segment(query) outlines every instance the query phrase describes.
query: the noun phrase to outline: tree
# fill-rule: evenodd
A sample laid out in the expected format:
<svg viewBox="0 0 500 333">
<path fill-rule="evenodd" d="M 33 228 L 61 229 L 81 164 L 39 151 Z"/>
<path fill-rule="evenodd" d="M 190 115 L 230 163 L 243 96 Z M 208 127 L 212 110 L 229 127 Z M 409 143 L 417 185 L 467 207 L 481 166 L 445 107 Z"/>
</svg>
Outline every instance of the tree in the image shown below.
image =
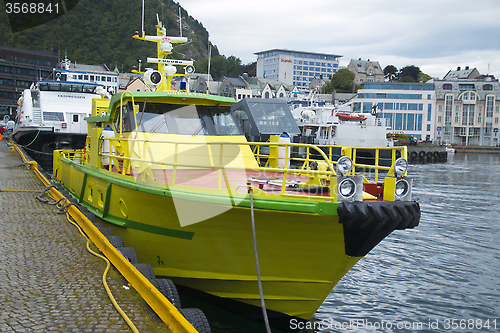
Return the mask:
<svg viewBox="0 0 500 333">
<path fill-rule="evenodd" d="M 400 82 L 404 82 L 411 83 L 418 82 L 412 78 L 414 77 L 412 77 L 407 75 L 407 76 L 402 77 L 399 81 Z"/>
<path fill-rule="evenodd" d="M 326 94 L 331 93 L 335 90 L 338 92 L 342 92 L 347 93 L 352 92 L 353 82 L 354 82 L 355 74 L 347 69 L 340 69 L 332 76 L 330 81 L 322 87 L 322 92 Z"/>
<path fill-rule="evenodd" d="M 411 77 L 413 80 L 413 82 L 418 82 L 418 77 L 421 72 L 419 68 L 413 65 L 410 65 L 400 69 L 398 76 L 398 80 L 404 82 L 409 82 L 407 81 L 403 81 L 401 80 L 407 76 Z"/>
<path fill-rule="evenodd" d="M 389 65 L 384 68 L 384 77 L 390 81 L 392 81 L 396 78 L 398 73 L 398 69 L 393 65 Z"/>
<path fill-rule="evenodd" d="M 424 83 L 432 79 L 432 77 L 427 74 L 426 74 L 422 72 L 418 75 L 418 82 L 420 82 Z"/>
</svg>

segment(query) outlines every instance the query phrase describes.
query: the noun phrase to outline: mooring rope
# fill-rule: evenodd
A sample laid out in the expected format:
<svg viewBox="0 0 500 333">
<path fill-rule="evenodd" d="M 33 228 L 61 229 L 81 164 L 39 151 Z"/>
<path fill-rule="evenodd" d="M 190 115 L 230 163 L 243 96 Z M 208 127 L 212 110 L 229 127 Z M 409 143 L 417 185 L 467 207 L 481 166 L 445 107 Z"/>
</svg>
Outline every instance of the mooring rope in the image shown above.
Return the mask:
<svg viewBox="0 0 500 333">
<path fill-rule="evenodd" d="M 256 266 L 258 285 L 261 303 L 266 330 L 269 333 L 271 333 L 271 331 L 267 314 L 263 293 L 260 269 L 258 258 L 257 247 L 256 234 L 254 214 L 253 199 L 253 188 L 249 186 L 250 203 L 251 217 L 253 237 L 254 253 Z"/>
</svg>

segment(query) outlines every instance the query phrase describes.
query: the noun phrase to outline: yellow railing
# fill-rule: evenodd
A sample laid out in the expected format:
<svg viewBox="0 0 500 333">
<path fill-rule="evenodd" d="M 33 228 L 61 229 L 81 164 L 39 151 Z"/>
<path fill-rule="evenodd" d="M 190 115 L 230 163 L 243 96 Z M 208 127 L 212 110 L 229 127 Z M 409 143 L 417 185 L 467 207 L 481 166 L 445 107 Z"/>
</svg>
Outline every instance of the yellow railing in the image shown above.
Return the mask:
<svg viewBox="0 0 500 333">
<path fill-rule="evenodd" d="M 218 189 L 226 188 L 229 193 L 235 190 L 231 188 L 227 171 L 232 170 L 257 171 L 263 173 L 278 173 L 281 179 L 281 194 L 284 195 L 290 180 L 290 175 L 309 176 L 309 181 L 305 184 L 310 186 L 326 183 L 317 179 L 328 180 L 336 176 L 334 165 L 340 156 L 349 156 L 353 161 L 353 169 L 349 175 L 363 175 L 365 183 L 378 183 L 381 178 L 389 173 L 395 160 L 400 156 L 406 158 L 407 152 L 405 147 L 382 147 L 378 148 L 356 147 L 321 146 L 307 144 L 272 142 L 203 142 L 158 140 L 119 138 L 101 138 L 101 140 L 110 140 L 110 146 L 117 146 L 113 142 L 119 140 L 122 144 L 119 156 L 115 155 L 119 152 L 107 154 L 99 152 L 100 160 L 104 157 L 109 157 L 110 164 L 107 170 L 112 171 L 112 163 L 122 175 L 130 174 L 130 167 L 133 162 L 139 162 L 146 166 L 141 172 L 147 173 L 151 171 L 150 165 L 155 165 L 172 170 L 170 185 L 176 185 L 178 168 L 193 168 L 218 170 Z M 240 146 L 249 146 L 255 159 L 239 165 L 227 165 L 223 164 L 224 156 L 224 149 L 228 146 Z M 130 152 L 128 147 L 132 147 L 139 142 L 145 143 L 144 147 L 151 150 L 155 144 L 173 145 L 173 156 L 168 159 L 164 158 L 157 160 L 153 158 L 142 158 L 148 155 L 152 157 L 152 153 L 147 154 L 146 149 L 139 155 L 135 152 Z M 207 145 L 211 163 L 203 163 L 194 159 L 190 161 L 179 161 L 181 146 L 193 146 Z M 69 158 L 81 164 L 77 151 L 72 151 Z M 334 182 L 330 182 L 330 197 L 335 196 Z M 278 147 L 284 147 L 285 153 L 281 158 L 278 153 Z M 371 156 L 364 156 L 359 154 L 370 152 Z M 285 167 L 278 167 L 279 159 Z M 214 147 L 218 147 L 218 154 L 213 154 L 212 151 L 217 151 Z M 296 150 L 302 150 L 299 155 Z M 131 157 L 132 154 L 139 157 Z M 152 171 L 150 175 L 154 179 Z"/>
<path fill-rule="evenodd" d="M 400 157 L 407 159 L 407 146 L 389 147 L 346 147 L 326 145 L 287 144 L 291 147 L 304 147 L 305 150 L 301 152 L 293 151 L 290 160 L 296 162 L 301 165 L 302 170 L 310 166 L 311 162 L 317 162 L 318 158 L 315 155 L 319 148 L 324 154 L 319 155 L 323 158 L 325 157 L 332 165 L 336 165 L 338 159 L 342 156 L 347 156 L 353 160 L 353 169 L 350 175 L 360 175 L 365 177 L 365 182 L 371 181 L 377 183 L 389 172 L 396 159 Z M 261 145 L 256 145 L 253 150 L 254 155 L 259 164 L 268 165 L 271 159 L 270 154 L 262 152 Z M 370 153 L 372 156 L 362 156 L 361 153 Z M 270 146 L 276 145 L 279 143 L 266 143 Z M 316 147 L 311 153 L 311 147 Z M 370 160 L 373 163 L 363 163 Z"/>
<path fill-rule="evenodd" d="M 281 187 L 281 194 L 284 195 L 290 180 L 289 175 L 294 175 L 309 176 L 310 180 L 320 177 L 327 179 L 336 175 L 333 165 L 322 150 L 312 145 L 288 143 L 235 142 L 192 142 L 188 141 L 184 142 L 164 140 L 152 140 L 123 138 L 119 139 L 111 137 L 112 138 L 101 138 L 101 140 L 109 140 L 112 147 L 111 142 L 119 140 L 123 145 L 119 156 L 115 154 L 106 154 L 99 151 L 100 161 L 105 157 L 109 157 L 110 165 L 106 168 L 110 171 L 112 171 L 112 162 L 120 174 L 126 175 L 129 173 L 125 165 L 129 165 L 133 162 L 138 162 L 172 169 L 172 178 L 168 180 L 170 185 L 176 185 L 177 171 L 179 167 L 184 168 L 193 168 L 218 170 L 218 189 L 224 187 L 231 192 L 227 170 L 232 170 L 255 171 L 263 173 L 278 173 L 283 177 Z M 242 165 L 223 165 L 224 149 L 226 146 L 267 146 L 276 148 L 283 145 L 287 151 L 294 147 L 305 147 L 309 150 L 315 151 L 322 159 L 321 161 L 327 166 L 326 170 L 315 170 L 308 168 L 291 167 L 281 168 L 277 166 L 278 155 L 271 157 L 276 160 L 275 166 L 271 167 L 262 167 L 254 162 L 254 155 L 245 156 L 253 159 Z M 131 157 L 131 152 L 126 149 L 126 142 L 131 142 L 130 146 L 138 142 L 143 142 L 148 144 L 148 150 L 156 144 L 173 145 L 173 150 L 172 159 L 168 161 L 164 159 L 159 160 Z M 208 151 L 213 151 L 213 147 L 219 146 L 218 160 L 216 155 L 210 154 L 210 164 L 204 164 L 196 161 L 184 162 L 178 162 L 178 152 L 183 150 L 178 148 L 184 145 L 189 145 L 193 146 L 208 145 Z M 79 151 L 61 151 L 65 157 L 80 163 L 79 160 L 75 160 L 74 156 Z M 284 161 L 284 165 L 288 165 L 292 159 L 285 154 Z M 331 187 L 330 192 L 331 196 L 335 196 L 336 191 Z M 142 155 L 147 155 L 144 151 Z"/>
</svg>

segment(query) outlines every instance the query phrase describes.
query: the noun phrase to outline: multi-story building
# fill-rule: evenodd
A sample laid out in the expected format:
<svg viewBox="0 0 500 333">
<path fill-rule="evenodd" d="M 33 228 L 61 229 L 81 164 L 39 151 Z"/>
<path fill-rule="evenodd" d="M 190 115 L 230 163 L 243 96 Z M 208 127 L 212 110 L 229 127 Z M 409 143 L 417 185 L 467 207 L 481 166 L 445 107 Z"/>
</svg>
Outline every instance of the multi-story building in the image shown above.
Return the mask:
<svg viewBox="0 0 500 333">
<path fill-rule="evenodd" d="M 257 77 L 277 80 L 286 84 L 302 87 L 309 87 L 314 78 L 326 78 L 330 79 L 333 74 L 339 69 L 339 60 L 342 56 L 338 55 L 308 52 L 294 51 L 282 49 L 273 49 L 254 53 L 258 56 L 257 63 Z"/>
<path fill-rule="evenodd" d="M 10 115 L 14 114 L 18 99 L 23 90 L 29 88 L 33 82 L 35 82 L 40 78 L 48 77 L 52 73 L 52 69 L 57 66 L 58 60 L 57 56 L 46 53 L 21 49 L 12 47 L 0 46 L 0 115 Z"/>
<path fill-rule="evenodd" d="M 384 82 L 384 73 L 379 64 L 378 61 L 363 60 L 362 61 L 360 57 L 358 60 L 352 59 L 346 68 L 356 74 L 354 81 L 355 85 L 361 85 L 365 83 L 374 82 Z"/>
<path fill-rule="evenodd" d="M 459 66 L 456 71 L 451 71 L 441 80 L 435 81 L 437 111 L 436 112 L 436 140 L 441 143 L 462 145 L 495 146 L 499 145 L 500 111 L 500 90 L 499 82 L 493 75 L 481 75 L 477 70 L 466 67 L 462 70 Z"/>
<path fill-rule="evenodd" d="M 358 90 L 358 94 L 353 100 L 353 110 L 356 112 L 372 112 L 376 111 L 379 117 L 386 119 L 387 126 L 395 133 L 401 133 L 412 136 L 418 139 L 432 141 L 435 137 L 435 124 L 436 97 L 434 89 L 434 84 L 424 83 L 377 82 L 369 82 L 363 84 L 361 89 Z"/>
</svg>

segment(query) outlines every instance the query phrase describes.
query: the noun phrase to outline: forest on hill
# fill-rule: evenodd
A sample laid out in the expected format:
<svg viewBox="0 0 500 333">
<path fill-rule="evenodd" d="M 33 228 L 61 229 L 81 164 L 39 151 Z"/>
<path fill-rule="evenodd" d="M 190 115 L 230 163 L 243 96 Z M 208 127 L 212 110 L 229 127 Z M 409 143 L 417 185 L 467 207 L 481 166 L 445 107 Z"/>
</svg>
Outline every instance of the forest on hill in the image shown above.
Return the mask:
<svg viewBox="0 0 500 333">
<path fill-rule="evenodd" d="M 128 72 L 141 60 L 143 65 L 146 64 L 146 58 L 156 56 L 155 43 L 141 41 L 131 38 L 135 31 L 141 31 L 142 0 L 79 0 L 77 5 L 73 9 L 57 18 L 44 24 L 18 32 L 12 32 L 5 10 L 0 11 L 0 44 L 2 45 L 50 53 L 63 59 L 65 55 L 73 62 L 89 64 L 105 64 L 111 69 L 117 67 L 120 72 Z M 144 29 L 148 35 L 156 35 L 157 14 L 163 23 L 169 36 L 179 36 L 179 23 L 178 15 L 180 6 L 183 22 L 182 36 L 188 37 L 189 42 L 185 44 L 174 44 L 174 49 L 171 58 L 194 60 L 198 63 L 203 64 L 207 62 L 208 54 L 208 32 L 201 23 L 191 16 L 178 4 L 171 0 L 145 0 L 145 17 Z M 239 75 L 245 70 L 239 59 L 233 56 L 226 57 L 220 54 L 216 46 L 212 45 L 212 61 L 218 65 L 217 73 L 214 77 L 231 74 Z M 200 68 L 196 72 L 205 72 L 208 70 Z"/>
</svg>

